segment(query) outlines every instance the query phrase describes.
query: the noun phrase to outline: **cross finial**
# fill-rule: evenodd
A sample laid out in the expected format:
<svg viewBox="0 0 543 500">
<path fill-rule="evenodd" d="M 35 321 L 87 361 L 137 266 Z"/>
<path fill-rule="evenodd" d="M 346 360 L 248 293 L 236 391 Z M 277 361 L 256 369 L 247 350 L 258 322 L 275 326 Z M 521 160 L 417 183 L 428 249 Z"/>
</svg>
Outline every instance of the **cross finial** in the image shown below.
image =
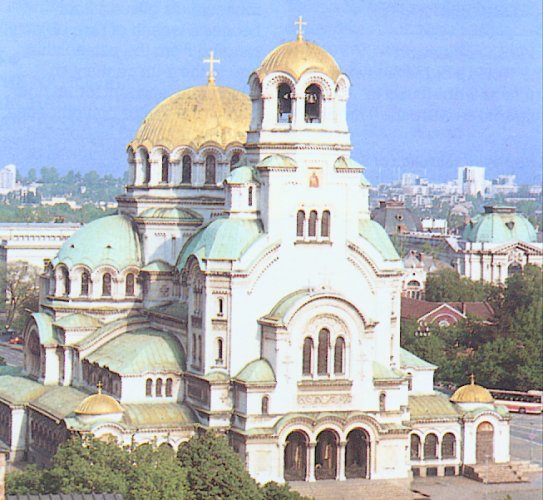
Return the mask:
<svg viewBox="0 0 543 500">
<path fill-rule="evenodd" d="M 303 39 L 303 26 L 308 24 L 305 21 L 304 23 L 301 15 L 298 19 L 294 24 L 298 26 L 297 36 L 297 40 L 300 41 L 304 40 Z"/>
<path fill-rule="evenodd" d="M 475 381 L 475 376 L 472 372 L 470 375 L 470 381 L 471 385 L 474 385 Z"/>
<path fill-rule="evenodd" d="M 98 390 L 98 394 L 101 394 L 102 392 L 103 384 L 100 380 L 96 385 L 96 386 Z"/>
<path fill-rule="evenodd" d="M 213 69 L 214 65 L 214 63 L 220 63 L 220 60 L 216 59 L 214 59 L 214 53 L 212 49 L 210 52 L 209 58 L 202 61 L 205 63 L 209 63 L 208 82 L 208 84 L 213 85 L 215 82 L 215 74 Z"/>
</svg>

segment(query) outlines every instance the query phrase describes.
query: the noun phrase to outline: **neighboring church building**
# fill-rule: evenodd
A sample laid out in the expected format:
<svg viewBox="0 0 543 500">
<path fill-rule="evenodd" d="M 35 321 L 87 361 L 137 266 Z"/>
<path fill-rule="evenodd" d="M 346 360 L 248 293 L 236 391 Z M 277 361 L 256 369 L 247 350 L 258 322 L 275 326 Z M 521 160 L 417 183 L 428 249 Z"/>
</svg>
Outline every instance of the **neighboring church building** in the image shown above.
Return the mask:
<svg viewBox="0 0 543 500">
<path fill-rule="evenodd" d="M 183 91 L 162 102 L 149 114 L 127 149 L 132 181 L 119 199 L 119 214 L 88 223 L 65 243 L 42 278 L 40 309 L 25 328 L 25 370 L 0 376 L 0 438 L 10 450 L 10 459 L 48 462 L 59 444 L 72 432 L 115 437 L 119 443 L 167 442 L 175 448 L 203 427 L 224 431 L 254 477 L 260 481 L 409 478 L 414 474 L 458 474 L 465 463 L 509 461 L 509 417 L 505 409 L 494 406 L 486 390 L 473 384 L 451 399 L 433 390 L 434 366 L 400 348 L 400 300 L 403 265 L 384 229 L 370 218 L 364 168 L 350 157 L 351 145 L 346 116 L 350 82 L 330 54 L 299 36 L 273 50 L 249 78 L 250 100 L 237 91 L 215 86 L 212 69 L 208 85 Z"/>
</svg>

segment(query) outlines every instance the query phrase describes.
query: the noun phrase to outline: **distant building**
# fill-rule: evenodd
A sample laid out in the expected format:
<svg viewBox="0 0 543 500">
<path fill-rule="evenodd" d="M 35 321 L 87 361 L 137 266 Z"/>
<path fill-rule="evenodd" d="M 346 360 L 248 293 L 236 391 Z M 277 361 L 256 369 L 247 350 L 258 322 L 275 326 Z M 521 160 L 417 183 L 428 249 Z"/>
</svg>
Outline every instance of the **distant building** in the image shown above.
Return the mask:
<svg viewBox="0 0 543 500">
<path fill-rule="evenodd" d="M 9 164 L 0 169 L 0 193 L 5 194 L 16 189 L 16 166 L 12 164 Z"/>
<path fill-rule="evenodd" d="M 432 256 L 416 251 L 412 250 L 403 258 L 404 270 L 404 275 L 402 281 L 402 296 L 420 300 L 424 299 L 425 295 L 425 288 L 427 273 L 434 272 L 444 269 L 449 269 L 452 267 Z"/>
<path fill-rule="evenodd" d="M 484 196 L 487 188 L 490 184 L 490 182 L 485 180 L 485 167 L 473 166 L 464 166 L 458 168 L 458 176 L 457 180 L 459 188 L 462 194 L 466 195 L 475 196 L 479 195 Z"/>
<path fill-rule="evenodd" d="M 380 205 L 371 212 L 371 219 L 380 224 L 385 230 L 388 235 L 393 235 L 402 234 L 415 231 L 422 231 L 422 226 L 420 221 L 410 209 L 406 208 L 403 202 L 394 200 L 380 201 Z"/>
</svg>

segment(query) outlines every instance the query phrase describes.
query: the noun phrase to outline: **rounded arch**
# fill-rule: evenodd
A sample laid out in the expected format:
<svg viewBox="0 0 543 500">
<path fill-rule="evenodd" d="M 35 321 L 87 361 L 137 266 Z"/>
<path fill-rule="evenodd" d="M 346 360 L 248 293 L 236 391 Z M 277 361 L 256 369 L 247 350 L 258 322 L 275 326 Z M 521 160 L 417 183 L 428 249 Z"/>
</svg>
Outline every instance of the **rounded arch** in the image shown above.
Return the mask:
<svg viewBox="0 0 543 500">
<path fill-rule="evenodd" d="M 489 420 L 483 420 L 476 426 L 476 463 L 489 463 L 494 461 L 494 426 Z"/>
<path fill-rule="evenodd" d="M 277 89 L 283 82 L 289 85 L 294 93 L 296 94 L 296 82 L 291 76 L 286 73 L 273 73 L 266 76 L 262 83 L 262 97 L 269 98 L 276 98 Z"/>
<path fill-rule="evenodd" d="M 303 95 L 308 87 L 312 85 L 315 85 L 319 87 L 323 99 L 331 99 L 334 97 L 335 85 L 333 81 L 330 78 L 323 74 L 317 73 L 305 73 L 296 85 L 296 93 L 299 95 Z"/>
<path fill-rule="evenodd" d="M 433 432 L 429 432 L 431 433 L 426 434 L 424 438 L 423 453 L 424 451 L 424 460 L 432 460 L 438 458 L 438 451 L 439 441 L 438 436 Z"/>
<path fill-rule="evenodd" d="M 410 434 L 410 460 L 422 460 L 422 441 L 421 437 L 418 433 L 414 432 Z"/>
<path fill-rule="evenodd" d="M 369 478 L 371 443 L 371 438 L 368 432 L 362 428 L 354 428 L 346 435 L 345 458 L 345 472 L 346 478 Z"/>
<path fill-rule="evenodd" d="M 342 74 L 339 77 L 336 83 L 335 90 L 335 95 L 337 99 L 343 100 L 347 100 L 349 96 L 350 81 L 346 75 Z"/>
<path fill-rule="evenodd" d="M 308 434 L 302 430 L 298 429 L 292 431 L 286 436 L 284 444 L 283 460 L 284 478 L 287 481 L 302 481 L 306 479 L 307 475 L 309 440 Z"/>
<path fill-rule="evenodd" d="M 446 432 L 443 436 L 441 443 L 441 459 L 449 459 L 456 458 L 456 450 L 457 442 L 455 434 L 451 432 Z"/>
<path fill-rule="evenodd" d="M 326 428 L 318 433 L 316 437 L 315 458 L 315 480 L 321 480 L 336 479 L 337 477 L 338 468 L 339 434 L 334 429 Z"/>
</svg>

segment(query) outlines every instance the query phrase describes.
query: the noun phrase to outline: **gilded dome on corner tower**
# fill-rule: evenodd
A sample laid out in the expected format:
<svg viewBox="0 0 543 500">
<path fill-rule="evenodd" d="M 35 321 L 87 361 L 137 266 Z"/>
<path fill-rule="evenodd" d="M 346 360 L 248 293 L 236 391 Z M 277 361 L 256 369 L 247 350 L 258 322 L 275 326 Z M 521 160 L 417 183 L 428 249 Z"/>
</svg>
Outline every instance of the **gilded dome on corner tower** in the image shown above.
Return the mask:
<svg viewBox="0 0 543 500">
<path fill-rule="evenodd" d="M 456 403 L 493 403 L 494 400 L 490 392 L 485 388 L 475 383 L 473 375 L 472 374 L 470 384 L 464 385 L 457 389 L 450 399 L 451 402 Z"/>
<path fill-rule="evenodd" d="M 251 111 L 250 99 L 246 94 L 230 88 L 215 85 L 211 83 L 205 86 L 193 87 L 179 92 L 162 101 L 147 115 L 129 146 L 135 150 L 142 145 L 149 149 L 155 146 L 163 146 L 171 150 L 178 146 L 190 146 L 197 149 L 207 142 L 213 142 L 224 148 L 231 143 L 244 143 L 249 126 Z"/>
<path fill-rule="evenodd" d="M 283 72 L 288 74 L 297 80 L 305 73 L 311 71 L 323 73 L 335 81 L 342 73 L 336 61 L 326 50 L 315 44 L 302 39 L 298 39 L 281 45 L 270 52 L 262 62 L 256 73 L 261 81 L 267 75 L 273 72 Z"/>
<path fill-rule="evenodd" d="M 75 413 L 79 415 L 85 415 L 94 416 L 112 414 L 124 412 L 122 406 L 112 397 L 102 393 L 99 387 L 99 392 L 89 396 L 82 401 L 75 410 Z"/>
</svg>

